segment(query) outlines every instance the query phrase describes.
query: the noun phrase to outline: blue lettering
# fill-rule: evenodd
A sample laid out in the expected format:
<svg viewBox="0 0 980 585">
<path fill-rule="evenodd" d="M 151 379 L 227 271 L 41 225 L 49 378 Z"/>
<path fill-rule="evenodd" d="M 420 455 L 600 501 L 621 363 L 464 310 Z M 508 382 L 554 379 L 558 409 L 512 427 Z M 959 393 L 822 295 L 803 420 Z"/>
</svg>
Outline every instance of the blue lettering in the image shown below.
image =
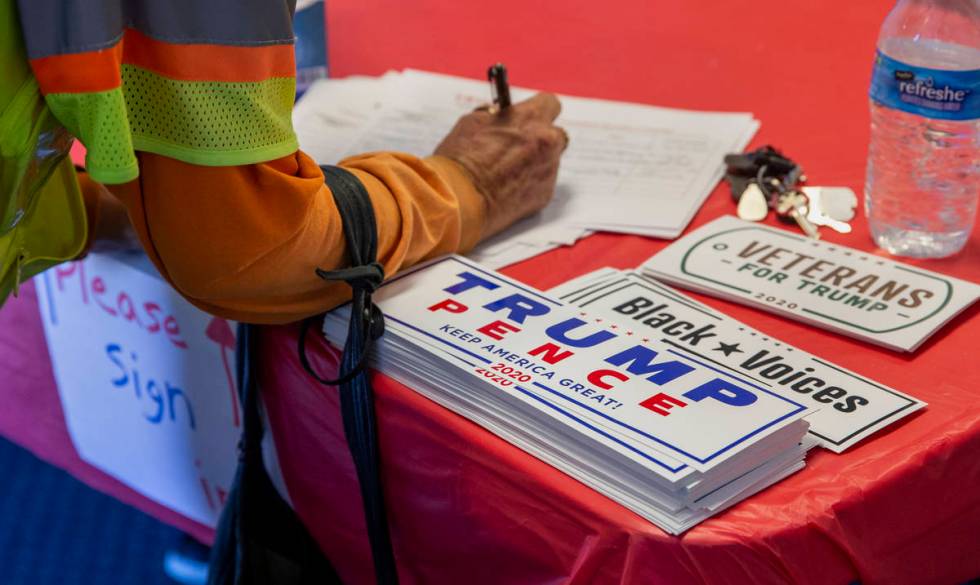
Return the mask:
<svg viewBox="0 0 980 585">
<path fill-rule="evenodd" d="M 451 294 L 459 294 L 477 286 L 492 290 L 499 288 L 499 284 L 493 282 L 483 278 L 470 272 L 466 271 L 459 274 L 463 281 L 442 290 Z"/>
<path fill-rule="evenodd" d="M 522 295 L 516 293 L 483 306 L 487 311 L 495 312 L 505 309 L 509 309 L 509 313 L 506 318 L 517 323 L 523 323 L 527 317 L 544 315 L 550 312 L 550 307 Z"/>
<path fill-rule="evenodd" d="M 114 386 L 121 387 L 128 383 L 129 379 L 126 369 L 122 362 L 118 359 L 118 354 L 121 353 L 122 349 L 118 344 L 111 343 L 106 346 L 106 353 L 110 361 L 111 361 L 120 369 L 120 377 L 111 380 Z"/>
<path fill-rule="evenodd" d="M 591 347 L 616 337 L 615 334 L 604 330 L 598 331 L 587 336 L 577 339 L 573 339 L 567 336 L 567 333 L 586 324 L 584 320 L 572 318 L 556 324 L 548 328 L 545 333 L 552 339 L 560 343 L 579 348 Z"/>
<path fill-rule="evenodd" d="M 694 370 L 692 366 L 675 360 L 658 363 L 652 363 L 658 354 L 653 350 L 641 345 L 637 345 L 605 359 L 607 363 L 618 366 L 628 364 L 627 371 L 635 375 L 642 376 L 653 373 L 646 380 L 662 385 L 670 382 Z"/>
<path fill-rule="evenodd" d="M 120 388 L 131 385 L 137 402 L 143 409 L 141 413 L 144 419 L 155 425 L 160 423 L 167 417 L 172 423 L 177 421 L 178 402 L 183 402 L 188 424 L 191 430 L 196 430 L 196 422 L 191 401 L 182 389 L 166 381 L 159 382 L 155 379 L 146 376 L 145 389 L 140 379 L 140 373 L 137 368 L 137 353 L 129 352 L 129 363 L 125 358 L 126 352 L 119 344 L 111 343 L 106 345 L 106 356 L 119 371 L 118 376 L 109 379 L 113 386 Z M 144 400 L 144 388 L 146 400 Z"/>
<path fill-rule="evenodd" d="M 169 411 L 170 409 L 170 420 L 175 421 L 176 412 L 175 403 L 175 398 L 181 398 L 185 404 L 189 420 L 189 425 L 193 431 L 196 427 L 195 420 L 192 408 L 190 402 L 180 388 L 165 382 L 167 392 Z"/>
<path fill-rule="evenodd" d="M 726 380 L 716 378 L 707 382 L 684 394 L 683 396 L 697 402 L 705 398 L 711 398 L 732 406 L 746 406 L 752 404 L 757 400 L 757 396 L 753 393 Z"/>
<path fill-rule="evenodd" d="M 154 424 L 158 424 L 162 421 L 165 409 L 163 396 L 160 394 L 155 381 L 151 380 L 146 384 L 146 392 L 147 394 L 155 404 L 156 409 L 156 413 L 152 415 L 144 412 L 144 417 L 150 422 Z"/>
</svg>

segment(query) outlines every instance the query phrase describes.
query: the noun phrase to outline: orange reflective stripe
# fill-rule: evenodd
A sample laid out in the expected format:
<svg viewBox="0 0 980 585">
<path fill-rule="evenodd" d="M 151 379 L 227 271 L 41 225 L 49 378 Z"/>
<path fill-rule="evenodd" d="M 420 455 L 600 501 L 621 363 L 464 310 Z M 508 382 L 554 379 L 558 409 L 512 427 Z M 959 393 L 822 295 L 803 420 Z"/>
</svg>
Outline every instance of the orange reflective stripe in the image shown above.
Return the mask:
<svg viewBox="0 0 980 585">
<path fill-rule="evenodd" d="M 189 81 L 248 82 L 262 81 L 274 77 L 295 77 L 294 45 L 290 44 L 275 44 L 259 46 L 241 46 L 202 44 L 178 44 L 155 40 L 133 29 L 127 29 L 124 39 L 123 62 L 146 69 L 173 79 Z"/>
<path fill-rule="evenodd" d="M 173 79 L 187 81 L 236 82 L 257 82 L 269 79 L 295 76 L 295 58 L 293 44 L 277 44 L 258 46 L 242 46 L 172 43 L 155 40 L 133 29 L 128 29 L 121 42 L 109 49 L 73 54 L 58 55 L 32 60 L 31 64 L 44 94 L 59 93 L 85 93 L 106 91 L 120 86 L 120 63 L 131 64 Z"/>
<path fill-rule="evenodd" d="M 120 86 L 120 64 L 122 47 L 119 43 L 111 48 L 83 53 L 58 55 L 32 60 L 31 65 L 43 94 L 62 93 L 86 93 L 107 91 Z"/>
</svg>

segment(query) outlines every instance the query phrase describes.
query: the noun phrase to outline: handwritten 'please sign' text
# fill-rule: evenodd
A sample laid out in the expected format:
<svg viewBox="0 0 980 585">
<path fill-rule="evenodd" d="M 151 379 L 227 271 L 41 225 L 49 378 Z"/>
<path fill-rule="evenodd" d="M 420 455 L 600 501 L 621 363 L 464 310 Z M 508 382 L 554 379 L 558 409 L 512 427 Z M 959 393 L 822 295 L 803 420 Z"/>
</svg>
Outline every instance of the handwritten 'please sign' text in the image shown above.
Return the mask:
<svg viewBox="0 0 980 585">
<path fill-rule="evenodd" d="M 54 285 L 59 293 L 68 292 L 69 287 L 73 287 L 83 304 L 95 307 L 106 315 L 128 322 L 152 335 L 157 334 L 165 336 L 172 345 L 181 349 L 187 349 L 187 343 L 182 337 L 179 323 L 176 316 L 165 312 L 157 300 L 148 298 L 134 298 L 132 291 L 127 289 L 127 282 L 111 282 L 104 274 L 88 274 L 85 262 L 72 262 L 54 268 Z"/>
<path fill-rule="evenodd" d="M 233 474 L 240 415 L 232 367 L 236 339 L 231 324 L 194 308 L 148 268 L 138 268 L 141 258 L 91 254 L 84 260 L 59 266 L 37 278 L 41 315 L 69 433 L 81 458 L 149 497 L 205 525 L 215 525 Z"/>
</svg>

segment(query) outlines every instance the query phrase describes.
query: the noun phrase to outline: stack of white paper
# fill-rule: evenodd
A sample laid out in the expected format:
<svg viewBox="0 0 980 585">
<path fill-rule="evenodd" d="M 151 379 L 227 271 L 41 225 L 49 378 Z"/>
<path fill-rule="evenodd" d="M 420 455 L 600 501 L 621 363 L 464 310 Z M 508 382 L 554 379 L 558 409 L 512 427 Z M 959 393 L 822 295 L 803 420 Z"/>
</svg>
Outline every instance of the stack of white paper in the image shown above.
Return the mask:
<svg viewBox="0 0 980 585">
<path fill-rule="evenodd" d="M 680 346 L 700 358 L 748 378 L 774 392 L 805 403 L 815 411 L 806 417 L 810 425 L 809 433 L 816 444 L 838 454 L 869 436 L 926 406 L 922 401 L 880 384 L 752 328 L 674 289 L 635 272 L 604 268 L 549 290 L 549 294 L 592 315 L 597 312 L 672 346 Z"/>
<path fill-rule="evenodd" d="M 677 534 L 804 466 L 808 406 L 686 351 L 605 319 L 614 315 L 598 312 L 587 315 L 550 297 L 459 257 L 449 256 L 390 280 L 374 296 L 386 318 L 386 333 L 376 344 L 371 365 L 438 403 L 467 418 L 643 516 L 669 532 Z M 328 314 L 323 327 L 328 340 L 339 346 L 345 342 L 349 305 Z"/>
<path fill-rule="evenodd" d="M 478 247 L 470 256 L 489 266 L 500 267 L 536 255 L 560 245 L 569 245 L 595 229 L 668 238 L 678 237 L 723 174 L 723 154 L 743 149 L 760 126 L 749 113 L 697 112 L 560 95 L 563 109 L 557 123 L 569 133 L 570 144 L 562 159 L 555 198 L 546 209 Z M 294 125 L 301 147 L 322 164 L 332 164 L 349 155 L 378 150 L 402 151 L 421 156 L 429 155 L 460 117 L 488 101 L 489 91 L 485 82 L 411 70 L 375 78 L 363 77 L 323 80 L 313 85 L 294 109 Z M 531 90 L 512 88 L 515 102 L 533 95 Z"/>
</svg>

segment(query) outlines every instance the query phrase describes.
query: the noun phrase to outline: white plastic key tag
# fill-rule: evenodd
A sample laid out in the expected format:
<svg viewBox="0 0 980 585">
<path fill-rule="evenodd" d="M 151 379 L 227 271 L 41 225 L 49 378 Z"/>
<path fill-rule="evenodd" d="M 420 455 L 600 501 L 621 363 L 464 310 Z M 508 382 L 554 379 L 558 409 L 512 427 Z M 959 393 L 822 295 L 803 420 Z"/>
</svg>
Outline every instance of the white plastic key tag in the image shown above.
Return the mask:
<svg viewBox="0 0 980 585">
<path fill-rule="evenodd" d="M 840 222 L 850 222 L 855 217 L 858 200 L 853 190 L 846 187 L 815 187 L 803 187 L 804 192 L 810 199 L 812 205 L 818 206 L 821 214 Z"/>
<path fill-rule="evenodd" d="M 741 219 L 749 221 L 761 221 L 767 217 L 769 210 L 768 202 L 759 185 L 753 182 L 749 184 L 743 192 L 739 199 L 737 207 L 737 214 Z"/>
</svg>

